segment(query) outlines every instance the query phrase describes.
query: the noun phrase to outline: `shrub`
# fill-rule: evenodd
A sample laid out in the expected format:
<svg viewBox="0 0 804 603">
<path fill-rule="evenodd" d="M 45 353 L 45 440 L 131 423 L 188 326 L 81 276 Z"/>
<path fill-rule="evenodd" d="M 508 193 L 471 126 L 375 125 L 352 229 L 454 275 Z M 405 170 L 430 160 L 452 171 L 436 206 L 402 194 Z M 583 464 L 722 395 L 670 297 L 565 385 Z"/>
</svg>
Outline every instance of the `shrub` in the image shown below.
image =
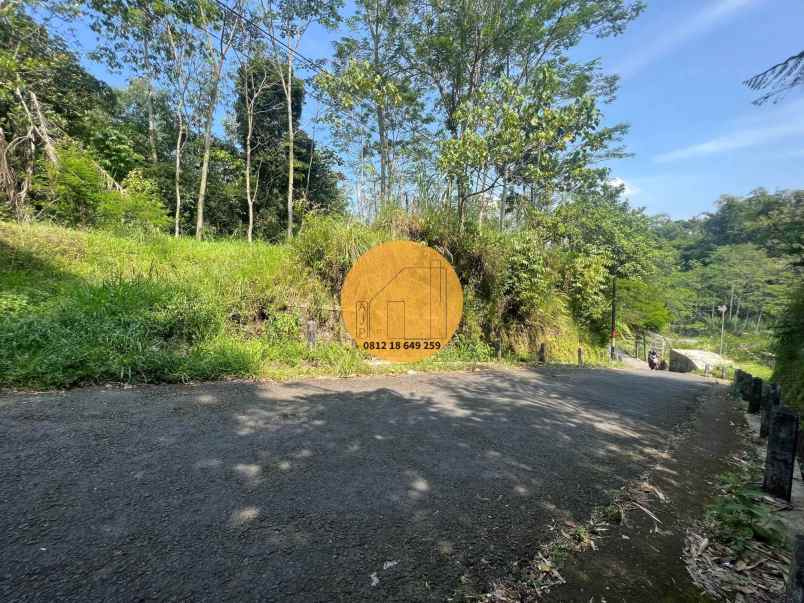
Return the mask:
<svg viewBox="0 0 804 603">
<path fill-rule="evenodd" d="M 97 223 L 101 226 L 119 230 L 127 230 L 158 231 L 163 230 L 170 224 L 170 219 L 167 215 L 156 185 L 153 181 L 146 179 L 139 170 L 134 170 L 126 178 L 123 183 L 124 191 L 107 191 L 100 196 L 100 202 L 97 208 Z"/>
<path fill-rule="evenodd" d="M 314 274 L 328 285 L 332 293 L 338 294 L 349 270 L 357 259 L 367 250 L 385 239 L 380 233 L 358 222 L 329 215 L 312 213 L 307 215 L 298 235 L 293 239 L 292 248 L 301 263 L 311 269 Z"/>
<path fill-rule="evenodd" d="M 64 224 L 86 226 L 94 223 L 98 206 L 107 192 L 106 180 L 95 162 L 89 154 L 75 146 L 69 145 L 59 148 L 57 165 L 47 164 L 46 169 L 39 171 L 45 176 L 39 176 L 35 182 L 34 190 L 38 197 L 45 200 L 45 215 Z"/>
<path fill-rule="evenodd" d="M 721 486 L 723 493 L 708 509 L 706 515 L 714 529 L 716 537 L 723 542 L 733 547 L 738 552 L 744 551 L 753 540 L 763 541 L 773 545 L 779 545 L 785 542 L 785 526 L 762 500 L 763 492 L 748 486 L 750 476 L 737 473 L 726 473 L 721 476 Z"/>
<path fill-rule="evenodd" d="M 214 309 L 190 290 L 162 284 L 152 280 L 138 279 L 132 281 L 113 279 L 96 286 L 72 285 L 56 303 L 41 307 L 22 316 L 10 316 L 0 321 L 0 381 L 17 385 L 33 385 L 60 386 L 111 380 L 171 380 L 186 350 L 194 344 L 214 336 L 221 331 L 222 324 Z"/>
</svg>

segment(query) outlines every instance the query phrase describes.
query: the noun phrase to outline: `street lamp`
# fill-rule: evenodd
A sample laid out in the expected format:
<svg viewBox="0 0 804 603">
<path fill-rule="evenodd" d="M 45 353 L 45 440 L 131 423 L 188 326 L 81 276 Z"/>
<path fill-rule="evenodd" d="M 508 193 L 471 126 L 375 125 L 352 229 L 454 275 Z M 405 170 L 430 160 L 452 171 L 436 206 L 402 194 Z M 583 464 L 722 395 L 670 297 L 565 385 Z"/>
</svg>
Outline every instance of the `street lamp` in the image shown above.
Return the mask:
<svg viewBox="0 0 804 603">
<path fill-rule="evenodd" d="M 721 314 L 722 318 L 721 330 L 720 345 L 720 355 L 723 356 L 723 341 L 724 335 L 725 313 L 727 308 L 724 304 L 717 307 Z"/>
</svg>

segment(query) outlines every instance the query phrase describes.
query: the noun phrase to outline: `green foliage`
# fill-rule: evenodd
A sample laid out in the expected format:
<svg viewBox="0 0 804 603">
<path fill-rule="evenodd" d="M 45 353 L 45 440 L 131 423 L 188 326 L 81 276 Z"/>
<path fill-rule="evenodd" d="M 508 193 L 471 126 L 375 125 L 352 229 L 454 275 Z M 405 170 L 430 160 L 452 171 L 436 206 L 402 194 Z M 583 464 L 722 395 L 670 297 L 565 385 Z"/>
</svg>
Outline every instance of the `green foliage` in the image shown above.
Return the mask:
<svg viewBox="0 0 804 603">
<path fill-rule="evenodd" d="M 333 294 L 337 294 L 340 290 L 347 273 L 356 260 L 371 247 L 385 239 L 379 232 L 373 230 L 358 222 L 322 214 L 312 214 L 307 217 L 300 231 L 292 243 L 292 248 L 302 264 L 311 269 L 316 276 L 328 285 Z"/>
<path fill-rule="evenodd" d="M 438 354 L 439 361 L 466 361 L 487 362 L 493 360 L 496 355 L 494 348 L 486 342 L 479 338 L 474 338 L 462 333 L 456 334 L 448 347 Z"/>
<path fill-rule="evenodd" d="M 141 278 L 133 280 L 114 279 L 92 286 L 77 284 L 65 289 L 61 298 L 53 304 L 40 306 L 22 316 L 12 316 L 0 322 L 0 382 L 10 385 L 31 385 L 55 387 L 112 380 L 127 381 L 176 380 L 186 365 L 185 350 L 222 328 L 219 317 L 191 291 L 165 286 L 154 279 Z M 207 377 L 221 376 L 212 372 Z"/>
<path fill-rule="evenodd" d="M 95 110 L 89 112 L 85 119 L 86 139 L 99 163 L 113 178 L 119 181 L 124 179 L 132 170 L 144 164 L 145 158 L 137 149 L 137 143 L 124 125 L 110 121 L 108 114 Z"/>
<path fill-rule="evenodd" d="M 786 531 L 784 525 L 773 513 L 769 506 L 761 500 L 762 492 L 748 486 L 749 476 L 742 473 L 726 473 L 721 476 L 721 488 L 723 492 L 707 510 L 707 518 L 713 527 L 717 538 L 735 549 L 738 553 L 744 551 L 753 539 L 775 545 L 784 544 Z"/>
<path fill-rule="evenodd" d="M 563 86 L 555 70 L 543 65 L 533 81 L 526 85 L 518 85 L 506 77 L 495 80 L 469 98 L 458 107 L 453 118 L 461 135 L 442 141 L 439 166 L 448 177 L 465 180 L 467 175 L 488 165 L 515 169 L 519 177 L 545 192 L 592 190 L 603 180 L 606 170 L 591 167 L 594 153 L 602 152 L 614 138 L 617 131 L 610 129 L 598 129 L 601 117 L 591 96 L 574 99 L 570 104 L 561 98 Z"/>
<path fill-rule="evenodd" d="M 543 309 L 553 289 L 554 279 L 548 264 L 549 260 L 542 240 L 532 232 L 525 231 L 512 237 L 508 252 L 507 268 L 502 285 L 502 294 L 507 298 L 506 311 L 506 318 L 518 322 L 528 322 Z"/>
<path fill-rule="evenodd" d="M 568 296 L 573 314 L 580 323 L 589 326 L 599 322 L 603 317 L 610 306 L 610 301 L 606 294 L 609 282 L 608 260 L 604 254 L 568 253 L 562 258 L 564 263 L 563 271 L 564 277 L 562 290 Z"/>
<path fill-rule="evenodd" d="M 107 181 L 93 157 L 73 144 L 59 149 L 59 161 L 58 165 L 44 164 L 45 175 L 35 180 L 35 190 L 47 200 L 44 207 L 46 216 L 65 224 L 87 226 L 95 222 L 97 209 L 109 192 Z"/>
<path fill-rule="evenodd" d="M 804 410 L 804 286 L 799 285 L 792 294 L 789 304 L 784 310 L 776 326 L 775 337 L 773 348 L 776 355 L 776 363 L 773 377 L 782 387 L 782 394 L 785 404 L 799 410 Z"/>
<path fill-rule="evenodd" d="M 620 319 L 632 327 L 644 330 L 659 332 L 663 331 L 671 321 L 672 316 L 666 302 L 666 292 L 654 283 L 635 280 L 622 280 L 618 286 L 618 294 L 620 298 L 623 310 Z"/>
<path fill-rule="evenodd" d="M 124 192 L 110 191 L 103 195 L 97 210 L 97 221 L 98 225 L 114 229 L 152 231 L 163 231 L 170 223 L 170 219 L 166 212 L 158 193 L 155 183 L 143 177 L 142 172 L 135 170 L 128 175 L 123 183 Z"/>
<path fill-rule="evenodd" d="M 772 194 L 759 188 L 746 197 L 721 196 L 715 212 L 689 220 L 672 221 L 666 218 L 654 218 L 653 229 L 678 256 L 683 271 L 675 277 L 669 291 L 676 293 L 680 287 L 689 290 L 688 301 L 676 300 L 675 306 L 678 317 L 673 320 L 687 333 L 719 330 L 720 322 L 714 307 L 728 305 L 726 329 L 736 333 L 757 330 L 781 317 L 790 292 L 801 276 L 802 254 L 804 247 L 804 194 L 800 191 L 780 191 Z"/>
<path fill-rule="evenodd" d="M 289 285 L 279 277 L 288 254 L 281 248 L 232 242 L 200 243 L 157 235 L 136 240 L 98 231 L 82 233 L 61 228 L 0 224 L 0 250 L 10 261 L 0 264 L 0 305 L 12 311 L 0 314 L 0 386 L 53 387 L 111 381 L 141 382 L 220 378 L 228 375 L 255 376 L 265 374 L 265 351 L 270 342 L 247 337 L 266 308 L 287 298 L 284 287 Z"/>
</svg>

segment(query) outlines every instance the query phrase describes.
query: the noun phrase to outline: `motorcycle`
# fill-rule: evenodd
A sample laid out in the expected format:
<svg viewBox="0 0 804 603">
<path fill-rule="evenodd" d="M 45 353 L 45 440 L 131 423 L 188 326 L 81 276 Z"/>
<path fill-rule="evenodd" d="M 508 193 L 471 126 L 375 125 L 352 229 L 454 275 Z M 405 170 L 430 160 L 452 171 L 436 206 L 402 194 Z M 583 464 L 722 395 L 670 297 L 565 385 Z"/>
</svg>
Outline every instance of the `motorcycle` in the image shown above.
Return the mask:
<svg viewBox="0 0 804 603">
<path fill-rule="evenodd" d="M 648 363 L 651 370 L 656 370 L 659 366 L 659 361 L 658 354 L 652 349 L 648 356 Z"/>
</svg>

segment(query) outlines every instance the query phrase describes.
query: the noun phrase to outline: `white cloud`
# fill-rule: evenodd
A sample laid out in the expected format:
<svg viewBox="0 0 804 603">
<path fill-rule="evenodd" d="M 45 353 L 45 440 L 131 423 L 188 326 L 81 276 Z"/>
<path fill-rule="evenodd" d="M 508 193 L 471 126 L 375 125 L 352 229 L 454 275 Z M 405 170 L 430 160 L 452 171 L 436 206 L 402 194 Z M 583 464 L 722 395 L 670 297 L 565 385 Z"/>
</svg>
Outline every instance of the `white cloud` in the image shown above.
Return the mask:
<svg viewBox="0 0 804 603">
<path fill-rule="evenodd" d="M 623 186 L 624 188 L 623 192 L 626 197 L 631 197 L 635 196 L 641 192 L 641 189 L 625 180 L 619 177 L 614 177 L 609 179 L 609 183 L 613 186 Z"/>
<path fill-rule="evenodd" d="M 614 67 L 613 71 L 619 74 L 623 79 L 630 77 L 661 56 L 670 53 L 689 39 L 702 34 L 712 29 L 738 11 L 754 3 L 758 0 L 719 0 L 715 2 L 706 2 L 707 7 L 685 22 L 679 23 L 674 27 L 670 26 L 664 34 L 656 37 L 633 53 L 626 59 Z"/>
<path fill-rule="evenodd" d="M 652 159 L 658 163 L 664 163 L 755 147 L 787 138 L 801 136 L 804 132 L 804 121 L 802 117 L 803 101 L 795 101 L 782 106 L 775 110 L 762 113 L 759 110 L 737 125 L 733 131 L 706 141 L 683 147 L 657 155 Z"/>
</svg>

